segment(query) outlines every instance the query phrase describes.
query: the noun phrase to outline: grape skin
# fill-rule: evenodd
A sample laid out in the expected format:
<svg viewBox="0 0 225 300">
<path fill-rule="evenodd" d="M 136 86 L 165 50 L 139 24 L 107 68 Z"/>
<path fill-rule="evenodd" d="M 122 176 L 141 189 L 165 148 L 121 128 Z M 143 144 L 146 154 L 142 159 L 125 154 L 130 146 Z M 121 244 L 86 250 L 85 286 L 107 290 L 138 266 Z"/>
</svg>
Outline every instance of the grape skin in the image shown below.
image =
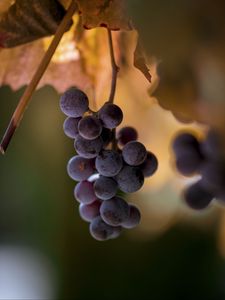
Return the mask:
<svg viewBox="0 0 225 300">
<path fill-rule="evenodd" d="M 73 139 L 75 139 L 78 135 L 79 134 L 78 129 L 78 124 L 81 119 L 79 116 L 79 118 L 67 117 L 64 122 L 63 125 L 63 129 L 65 134 L 69 137 Z"/>
<path fill-rule="evenodd" d="M 156 171 L 158 168 L 158 162 L 157 158 L 153 153 L 148 151 L 147 154 L 147 156 L 145 160 L 140 166 L 140 168 L 144 176 L 145 177 L 149 177 L 153 175 Z"/>
<path fill-rule="evenodd" d="M 142 143 L 135 141 L 130 141 L 132 142 L 128 142 L 124 147 L 122 151 L 122 155 L 125 162 L 129 165 L 133 166 L 137 166 L 143 163 L 147 156 L 147 152 L 145 147 Z"/>
<path fill-rule="evenodd" d="M 68 174 L 72 179 L 76 181 L 80 181 L 88 179 L 95 171 L 94 164 L 93 160 L 87 159 L 82 157 L 78 155 L 76 155 L 70 159 L 67 165 L 67 170 Z"/>
<path fill-rule="evenodd" d="M 85 204 L 81 203 L 79 206 L 79 213 L 81 217 L 84 221 L 90 222 L 95 218 L 100 215 L 100 211 L 99 211 L 101 203 L 101 201 L 97 200 L 89 204 Z"/>
<path fill-rule="evenodd" d="M 74 195 L 78 202 L 86 204 L 89 204 L 95 201 L 97 198 L 95 194 L 94 188 L 92 183 L 86 180 L 78 183 L 75 187 L 74 191 Z"/>
<path fill-rule="evenodd" d="M 110 103 L 105 103 L 99 111 L 98 114 L 99 119 L 102 121 L 104 127 L 111 129 L 115 128 L 122 122 L 123 116 L 122 109 L 121 111 L 120 107 L 114 104 Z"/>
<path fill-rule="evenodd" d="M 88 109 L 88 104 L 89 106 L 87 95 L 83 92 L 80 90 L 76 88 L 71 88 L 68 90 L 61 96 L 60 101 L 60 107 L 63 113 L 68 116 L 71 117 L 76 117 L 74 118 L 81 117 Z"/>
<path fill-rule="evenodd" d="M 95 239 L 99 241 L 104 241 L 108 239 L 113 235 L 114 231 L 113 227 L 105 223 L 100 216 L 96 216 L 98 217 L 94 218 L 90 224 L 89 229 L 91 236 Z"/>
<path fill-rule="evenodd" d="M 126 201 L 119 197 L 114 197 L 106 201 L 103 201 L 100 207 L 100 214 L 103 220 L 108 224 L 112 226 L 117 226 L 121 225 L 124 221 L 126 221 L 129 216 L 129 206 Z"/>
<path fill-rule="evenodd" d="M 104 150 L 100 152 L 100 153 L 96 158 L 95 165 L 98 172 L 102 175 L 107 177 L 111 177 L 117 175 L 121 169 L 123 165 L 122 159 L 121 155 L 117 152 L 113 150 Z"/>
<path fill-rule="evenodd" d="M 144 182 L 144 176 L 139 167 L 124 166 L 117 176 L 115 178 L 121 191 L 125 192 L 126 193 L 131 193 L 135 192 L 141 188 Z"/>
<path fill-rule="evenodd" d="M 109 177 L 101 176 L 95 181 L 94 186 L 95 195 L 100 199 L 103 200 L 107 200 L 115 196 L 117 192 L 117 188 L 118 186 L 116 182 L 116 181 Z"/>
<path fill-rule="evenodd" d="M 138 137 L 138 133 L 137 133 L 136 129 L 130 126 L 128 126 L 120 129 L 117 134 L 118 143 L 122 145 L 124 145 L 131 141 L 136 141 Z"/>
<path fill-rule="evenodd" d="M 141 214 L 138 208 L 135 206 L 131 204 L 129 206 L 130 210 L 129 211 L 129 215 L 128 219 L 121 224 L 123 228 L 130 229 L 135 227 L 140 223 L 141 215 Z"/>
<path fill-rule="evenodd" d="M 99 137 L 93 140 L 87 140 L 82 137 L 79 135 L 76 139 L 74 143 L 75 151 L 76 149 L 77 153 L 83 157 L 88 158 L 95 158 L 101 150 L 103 146 L 103 142 L 101 138 Z"/>
<path fill-rule="evenodd" d="M 99 137 L 102 131 L 102 126 L 100 120 L 93 116 L 84 116 L 80 121 L 78 125 L 78 130 L 80 135 L 84 138 L 90 140 L 97 139 L 95 138 Z"/>
</svg>

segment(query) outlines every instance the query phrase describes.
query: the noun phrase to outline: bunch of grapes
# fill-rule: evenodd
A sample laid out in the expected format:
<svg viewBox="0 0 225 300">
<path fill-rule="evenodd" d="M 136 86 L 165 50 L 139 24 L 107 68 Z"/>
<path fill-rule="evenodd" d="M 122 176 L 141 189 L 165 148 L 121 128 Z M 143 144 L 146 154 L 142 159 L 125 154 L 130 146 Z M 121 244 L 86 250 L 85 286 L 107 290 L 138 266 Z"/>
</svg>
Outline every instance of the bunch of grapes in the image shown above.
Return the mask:
<svg viewBox="0 0 225 300">
<path fill-rule="evenodd" d="M 63 126 L 65 134 L 74 140 L 74 145 L 77 155 L 73 156 L 69 161 L 67 167 L 68 174 L 73 180 L 78 181 L 74 190 L 74 196 L 80 204 L 79 209 L 80 216 L 86 221 L 90 223 L 90 232 L 93 237 L 98 240 L 105 240 L 115 238 L 120 235 L 122 228 L 132 228 L 138 225 L 140 221 L 140 212 L 136 206 L 129 204 L 117 194 L 135 192 L 141 188 L 144 182 L 144 177 L 148 177 L 154 174 L 158 166 L 158 162 L 156 156 L 147 150 L 143 144 L 137 141 L 137 131 L 132 127 L 123 127 L 115 136 L 115 128 L 122 122 L 123 116 L 122 110 L 115 104 L 107 102 L 96 112 L 90 111 L 88 98 L 85 93 L 80 90 L 75 88 L 71 88 L 62 95 L 60 101 L 60 106 L 63 113 L 67 116 Z"/>
<path fill-rule="evenodd" d="M 205 139 L 201 141 L 192 134 L 188 132 L 181 133 L 173 140 L 173 148 L 175 155 L 177 169 L 182 175 L 189 176 L 195 174 L 201 175 L 200 179 L 184 191 L 184 199 L 188 206 L 194 209 L 204 209 L 209 205 L 214 198 L 225 201 L 225 159 L 223 151 L 223 147 L 221 143 L 222 139 L 215 130 L 210 129 Z"/>
</svg>

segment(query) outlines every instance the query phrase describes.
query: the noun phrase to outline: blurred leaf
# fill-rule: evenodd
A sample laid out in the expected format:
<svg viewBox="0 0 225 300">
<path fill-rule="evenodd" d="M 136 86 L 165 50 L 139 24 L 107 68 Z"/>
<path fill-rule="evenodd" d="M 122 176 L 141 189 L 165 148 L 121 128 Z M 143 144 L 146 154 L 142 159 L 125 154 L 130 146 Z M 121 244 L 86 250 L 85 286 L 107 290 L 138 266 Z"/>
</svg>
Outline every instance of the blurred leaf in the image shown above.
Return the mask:
<svg viewBox="0 0 225 300">
<path fill-rule="evenodd" d="M 138 40 L 136 48 L 134 54 L 134 66 L 141 71 L 148 81 L 151 83 L 151 75 L 148 67 L 147 66 L 146 59 L 144 54 L 143 49 L 141 45 L 139 40 Z"/>
</svg>

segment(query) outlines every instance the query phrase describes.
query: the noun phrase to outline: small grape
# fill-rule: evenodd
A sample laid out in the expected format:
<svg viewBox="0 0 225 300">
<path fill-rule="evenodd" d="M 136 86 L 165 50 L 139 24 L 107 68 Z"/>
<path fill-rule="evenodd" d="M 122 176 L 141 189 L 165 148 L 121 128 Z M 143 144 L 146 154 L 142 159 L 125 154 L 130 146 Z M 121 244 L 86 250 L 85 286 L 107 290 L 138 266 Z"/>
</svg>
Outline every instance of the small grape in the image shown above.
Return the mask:
<svg viewBox="0 0 225 300">
<path fill-rule="evenodd" d="M 114 104 L 108 102 L 106 103 L 105 103 L 99 111 L 98 114 L 99 119 L 102 121 L 104 127 L 111 129 L 115 128 L 122 122 L 123 116 L 122 109 L 121 111 L 120 107 Z"/>
<path fill-rule="evenodd" d="M 118 174 L 121 169 L 123 164 L 121 155 L 117 152 L 113 150 L 104 150 L 100 152 L 100 153 L 96 158 L 95 165 L 97 170 L 101 175 L 109 177 L 116 176 L 114 175 Z"/>
<path fill-rule="evenodd" d="M 186 190 L 184 193 L 184 199 L 188 206 L 193 209 L 200 210 L 206 208 L 212 200 L 213 199 L 213 195 L 207 190 L 203 187 L 201 180 L 200 180 L 186 189 Z"/>
<path fill-rule="evenodd" d="M 88 222 L 90 222 L 95 218 L 100 215 L 100 211 L 99 211 L 101 203 L 101 201 L 97 200 L 89 204 L 84 204 L 82 202 L 79 206 L 79 213 L 82 219 Z"/>
<path fill-rule="evenodd" d="M 101 138 L 99 137 L 93 140 L 89 140 L 85 139 L 79 135 L 76 139 L 74 143 L 75 151 L 76 149 L 77 153 L 83 157 L 88 158 L 92 158 L 96 157 L 101 150 L 103 146 L 103 142 Z"/>
<path fill-rule="evenodd" d="M 103 241 L 108 239 L 112 236 L 114 232 L 114 228 L 111 226 L 105 223 L 100 216 L 96 216 L 98 217 L 94 218 L 90 224 L 89 229 L 90 233 L 94 239 L 95 239 L 99 241 Z"/>
<path fill-rule="evenodd" d="M 149 177 L 153 175 L 156 171 L 158 167 L 158 162 L 157 158 L 153 153 L 148 151 L 147 154 L 147 156 L 144 162 L 139 166 L 144 176 L 145 177 Z"/>
<path fill-rule="evenodd" d="M 103 200 L 107 200 L 115 196 L 117 192 L 117 188 L 118 186 L 116 182 L 116 181 L 109 177 L 101 176 L 95 181 L 94 186 L 95 195 L 100 199 Z"/>
<path fill-rule="evenodd" d="M 193 145 L 194 148 L 199 148 L 199 143 L 196 137 L 192 134 L 188 132 L 183 132 L 179 134 L 178 134 L 173 141 L 172 146 L 175 153 L 176 154 L 181 152 L 181 150 L 187 147 L 189 147 L 189 145 Z"/>
<path fill-rule="evenodd" d="M 73 179 L 77 181 L 80 181 L 88 179 L 95 171 L 94 163 L 93 160 L 84 158 L 78 155 L 76 155 L 70 159 L 67 165 L 67 171 L 69 176 Z"/>
<path fill-rule="evenodd" d="M 117 176 L 115 178 L 121 191 L 125 192 L 126 193 L 131 193 L 135 192 L 141 188 L 144 182 L 144 178 L 143 174 L 140 169 L 139 167 L 124 166 Z"/>
<path fill-rule="evenodd" d="M 94 188 L 92 183 L 86 180 L 78 183 L 75 187 L 74 191 L 74 195 L 78 202 L 85 204 L 89 204 L 95 201 L 97 198 L 95 194 Z"/>
<path fill-rule="evenodd" d="M 79 117 L 80 118 L 67 117 L 64 122 L 63 126 L 64 132 L 68 137 L 75 139 L 78 135 L 79 134 L 78 129 L 78 122 L 82 119 Z"/>
<path fill-rule="evenodd" d="M 97 139 L 95 138 L 99 137 L 102 131 L 102 126 L 100 120 L 93 116 L 84 116 L 80 121 L 78 125 L 79 134 L 84 138 L 90 140 Z"/>
<path fill-rule="evenodd" d="M 71 117 L 76 117 L 74 118 L 81 117 L 88 109 L 88 104 L 89 106 L 87 95 L 83 92 L 80 90 L 76 88 L 71 88 L 68 90 L 61 96 L 60 101 L 60 107 L 63 113 L 68 116 Z"/>
<path fill-rule="evenodd" d="M 119 197 L 114 197 L 106 201 L 103 201 L 100 207 L 100 214 L 103 220 L 108 224 L 112 226 L 116 226 L 120 225 L 128 219 L 129 215 L 129 206 L 126 201 Z"/>
<path fill-rule="evenodd" d="M 130 141 L 132 142 L 128 142 L 124 147 L 122 151 L 122 155 L 125 162 L 130 165 L 133 166 L 137 166 L 143 163 L 147 156 L 147 152 L 145 147 L 142 143 L 135 141 Z"/>
<path fill-rule="evenodd" d="M 127 220 L 122 223 L 122 227 L 129 229 L 136 227 L 140 222 L 141 216 L 141 214 L 139 210 L 136 206 L 130 204 L 129 207 L 130 207 L 129 216 Z"/>
<path fill-rule="evenodd" d="M 129 126 L 121 128 L 118 132 L 117 135 L 118 142 L 122 145 L 124 145 L 131 141 L 136 141 L 138 137 L 138 134 L 135 128 Z"/>
</svg>

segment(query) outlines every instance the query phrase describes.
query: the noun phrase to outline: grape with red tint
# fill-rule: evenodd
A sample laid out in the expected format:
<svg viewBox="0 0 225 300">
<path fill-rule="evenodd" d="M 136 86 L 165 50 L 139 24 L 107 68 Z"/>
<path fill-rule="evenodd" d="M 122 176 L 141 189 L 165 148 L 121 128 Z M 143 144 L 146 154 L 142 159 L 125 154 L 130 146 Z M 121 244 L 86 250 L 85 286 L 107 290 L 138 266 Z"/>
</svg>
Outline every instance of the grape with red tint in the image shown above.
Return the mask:
<svg viewBox="0 0 225 300">
<path fill-rule="evenodd" d="M 75 187 L 74 191 L 74 195 L 78 202 L 86 204 L 89 204 L 95 201 L 97 198 L 95 194 L 94 187 L 93 188 L 93 183 L 86 180 L 78 183 Z"/>
<path fill-rule="evenodd" d="M 100 211 L 99 211 L 101 203 L 101 201 L 97 200 L 89 204 L 84 204 L 82 202 L 79 206 L 79 213 L 82 219 L 88 222 L 90 222 L 95 218 L 100 215 Z"/>
<path fill-rule="evenodd" d="M 84 158 L 78 155 L 73 157 L 69 160 L 69 161 L 67 165 L 67 170 L 68 174 L 73 180 L 80 181 L 88 179 L 95 171 L 94 164 L 93 160 Z"/>
</svg>

